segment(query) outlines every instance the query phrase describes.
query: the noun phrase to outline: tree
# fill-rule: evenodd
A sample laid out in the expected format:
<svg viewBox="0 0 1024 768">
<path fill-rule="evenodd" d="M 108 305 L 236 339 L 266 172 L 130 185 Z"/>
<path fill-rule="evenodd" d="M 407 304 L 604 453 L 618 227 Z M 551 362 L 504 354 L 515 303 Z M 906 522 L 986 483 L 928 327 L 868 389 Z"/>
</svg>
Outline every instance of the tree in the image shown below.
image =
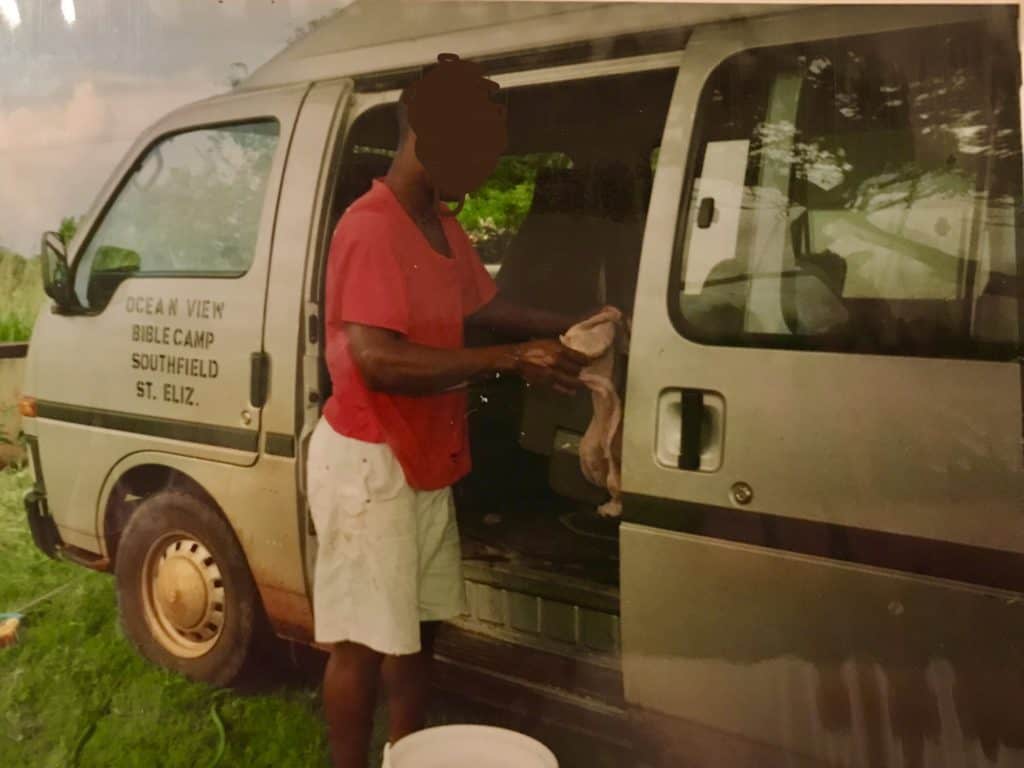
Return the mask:
<svg viewBox="0 0 1024 768">
<path fill-rule="evenodd" d="M 80 220 L 70 216 L 62 218 L 60 225 L 57 230 L 62 240 L 65 244 L 69 243 L 75 236 Z"/>
<path fill-rule="evenodd" d="M 532 204 L 535 181 L 538 170 L 542 168 L 571 168 L 571 160 L 563 153 L 539 153 L 527 155 L 503 157 L 487 182 L 479 189 L 467 197 L 458 219 L 477 248 L 486 263 L 499 262 L 505 246 L 521 225 Z"/>
</svg>

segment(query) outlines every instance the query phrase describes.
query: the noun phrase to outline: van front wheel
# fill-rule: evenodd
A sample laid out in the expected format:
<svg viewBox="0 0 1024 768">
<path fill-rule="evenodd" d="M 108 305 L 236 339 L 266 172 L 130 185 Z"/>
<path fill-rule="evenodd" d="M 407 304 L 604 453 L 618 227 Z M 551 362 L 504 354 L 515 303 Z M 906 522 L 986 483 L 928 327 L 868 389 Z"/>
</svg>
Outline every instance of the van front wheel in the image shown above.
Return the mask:
<svg viewBox="0 0 1024 768">
<path fill-rule="evenodd" d="M 193 679 L 220 686 L 229 685 L 238 677 L 254 645 L 258 615 L 258 595 L 243 553 L 229 524 L 215 511 L 191 495 L 169 491 L 155 494 L 141 503 L 126 527 L 117 551 L 116 576 L 120 618 L 124 632 L 142 656 L 152 662 Z"/>
</svg>

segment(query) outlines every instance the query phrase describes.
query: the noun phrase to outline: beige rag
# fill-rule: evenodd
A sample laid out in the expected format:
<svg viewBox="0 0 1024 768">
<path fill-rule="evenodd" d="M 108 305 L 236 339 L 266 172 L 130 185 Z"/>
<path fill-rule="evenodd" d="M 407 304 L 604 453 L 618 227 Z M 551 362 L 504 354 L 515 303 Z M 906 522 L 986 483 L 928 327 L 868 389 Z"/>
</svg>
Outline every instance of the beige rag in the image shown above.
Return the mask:
<svg viewBox="0 0 1024 768">
<path fill-rule="evenodd" d="M 607 517 L 621 516 L 621 443 L 622 407 L 613 379 L 617 351 L 625 348 L 627 341 L 622 315 L 617 309 L 608 307 L 590 318 L 570 328 L 561 338 L 562 344 L 595 360 L 580 373 L 580 379 L 591 391 L 593 407 L 592 419 L 580 442 L 579 451 L 582 472 L 588 481 L 609 491 L 612 498 L 598 509 L 598 514 Z"/>
</svg>

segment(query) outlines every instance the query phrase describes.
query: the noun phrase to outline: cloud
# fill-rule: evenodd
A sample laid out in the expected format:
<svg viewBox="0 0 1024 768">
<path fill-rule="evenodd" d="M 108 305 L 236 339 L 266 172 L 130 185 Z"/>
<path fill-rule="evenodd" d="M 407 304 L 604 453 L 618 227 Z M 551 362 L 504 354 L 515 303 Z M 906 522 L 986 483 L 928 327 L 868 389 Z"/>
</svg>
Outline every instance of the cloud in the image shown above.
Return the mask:
<svg viewBox="0 0 1024 768">
<path fill-rule="evenodd" d="M 101 80 L 85 79 L 75 85 L 69 98 L 42 106 L 20 107 L 8 112 L 0 112 L 0 153 L 74 144 L 88 144 L 134 138 L 141 130 L 175 107 L 225 90 L 225 85 L 201 78 L 186 78 L 156 82 L 127 78 L 112 79 L 108 77 Z"/>
<path fill-rule="evenodd" d="M 0 153 L 0 178 L 9 180 L 0 185 L 0 244 L 25 255 L 36 254 L 42 231 L 55 229 L 65 215 L 80 216 L 90 207 L 99 189 L 130 145 L 127 140 L 89 146 L 87 152 L 79 145 L 54 146 L 43 152 L 17 153 Z"/>
<path fill-rule="evenodd" d="M 98 139 L 106 135 L 110 124 L 109 105 L 100 100 L 93 82 L 89 81 L 77 84 L 70 99 L 65 103 L 39 108 L 18 108 L 9 113 L 0 113 L 0 152 L 5 152 Z"/>
<path fill-rule="evenodd" d="M 0 244 L 26 254 L 35 253 L 41 231 L 54 228 L 63 216 L 84 214 L 118 162 L 144 128 L 175 108 L 225 90 L 225 85 L 200 76 L 182 77 L 155 82 L 139 78 L 106 76 L 82 79 L 66 99 L 37 107 L 23 107 L 0 113 L 0 201 Z"/>
<path fill-rule="evenodd" d="M 190 2 L 179 0 L 93 0 L 77 3 L 77 20 L 72 26 L 62 19 L 58 0 L 37 0 L 33 6 L 18 0 L 23 8 L 36 8 L 14 32 L 0 19 L 0 44 L 4 65 L 0 79 L 0 244 L 31 255 L 37 250 L 40 231 L 54 228 L 62 216 L 84 214 L 116 164 L 141 131 L 175 107 L 227 90 L 233 62 L 244 62 L 251 71 L 282 47 L 297 27 L 349 0 L 237 0 Z"/>
</svg>

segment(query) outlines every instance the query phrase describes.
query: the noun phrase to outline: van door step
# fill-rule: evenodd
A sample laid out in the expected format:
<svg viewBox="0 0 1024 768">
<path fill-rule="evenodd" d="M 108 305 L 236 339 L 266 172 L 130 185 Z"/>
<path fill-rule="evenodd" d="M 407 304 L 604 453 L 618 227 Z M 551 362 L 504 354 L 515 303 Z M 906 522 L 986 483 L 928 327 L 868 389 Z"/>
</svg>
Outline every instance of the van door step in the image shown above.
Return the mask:
<svg viewBox="0 0 1024 768">
<path fill-rule="evenodd" d="M 463 572 L 467 581 L 488 584 L 527 594 L 531 594 L 566 603 L 588 607 L 605 613 L 618 614 L 619 592 L 618 588 L 597 583 L 584 579 L 556 573 L 537 567 L 531 567 L 528 563 L 511 559 L 463 559 Z"/>
<path fill-rule="evenodd" d="M 475 632 L 564 655 L 600 657 L 598 663 L 617 669 L 619 647 L 618 589 L 511 563 L 465 561 L 463 566 L 470 612 L 456 622 Z"/>
</svg>

